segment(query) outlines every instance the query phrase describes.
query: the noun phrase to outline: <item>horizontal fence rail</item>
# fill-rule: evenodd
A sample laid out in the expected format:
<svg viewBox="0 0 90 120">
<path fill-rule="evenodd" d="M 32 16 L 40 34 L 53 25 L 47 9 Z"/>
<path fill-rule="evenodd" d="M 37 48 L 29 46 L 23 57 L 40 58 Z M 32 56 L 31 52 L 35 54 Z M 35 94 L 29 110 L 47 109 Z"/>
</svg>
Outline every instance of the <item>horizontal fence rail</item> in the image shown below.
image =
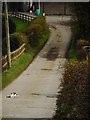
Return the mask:
<svg viewBox="0 0 90 120">
<path fill-rule="evenodd" d="M 34 15 L 28 14 L 30 13 L 17 12 L 10 12 L 9 14 L 10 16 L 14 16 L 20 19 L 27 21 L 29 21 L 29 22 L 36 18 L 36 16 Z"/>
<path fill-rule="evenodd" d="M 21 47 L 12 52 L 11 53 L 11 59 L 14 60 L 22 54 L 25 50 L 25 42 Z"/>
<path fill-rule="evenodd" d="M 12 61 L 19 57 L 25 50 L 25 44 L 26 43 L 22 44 L 19 48 L 12 52 L 11 53 L 11 61 Z M 2 57 L 2 71 L 5 71 L 8 67 L 8 56 L 6 55 Z"/>
</svg>

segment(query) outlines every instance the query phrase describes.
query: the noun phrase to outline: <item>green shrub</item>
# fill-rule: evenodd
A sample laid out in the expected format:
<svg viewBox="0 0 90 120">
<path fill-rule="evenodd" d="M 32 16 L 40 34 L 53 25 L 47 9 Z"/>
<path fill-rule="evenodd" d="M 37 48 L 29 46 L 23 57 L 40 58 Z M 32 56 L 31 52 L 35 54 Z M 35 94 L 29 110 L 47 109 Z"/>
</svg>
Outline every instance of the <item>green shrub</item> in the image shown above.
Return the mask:
<svg viewBox="0 0 90 120">
<path fill-rule="evenodd" d="M 38 44 L 39 43 L 39 39 L 42 37 L 43 33 L 47 27 L 46 22 L 44 17 L 40 16 L 39 16 L 34 20 L 33 20 L 23 32 L 24 33 L 28 36 L 30 46 L 32 47 L 36 47 Z"/>
<path fill-rule="evenodd" d="M 25 33 L 28 37 L 29 41 L 28 41 L 31 47 L 32 46 L 33 47 L 37 45 L 38 44 L 38 40 L 39 40 L 42 34 L 42 26 L 39 24 L 31 24 L 25 31 Z"/>
<path fill-rule="evenodd" d="M 9 18 L 13 21 L 16 26 L 16 32 L 20 32 L 21 31 L 28 26 L 29 23 L 26 21 L 22 19 L 20 19 L 14 16 L 9 16 Z"/>
<path fill-rule="evenodd" d="M 16 33 L 15 33 L 11 35 L 11 40 L 18 41 L 19 44 L 19 48 L 21 44 L 22 45 L 24 42 L 26 46 L 26 50 L 27 50 L 29 46 L 28 41 L 28 37 L 23 33 L 18 33 L 20 32 Z M 18 44 L 16 45 L 17 47 L 18 45 Z"/>
<path fill-rule="evenodd" d="M 25 34 L 21 33 L 14 33 L 10 35 L 10 46 L 11 52 L 15 50 L 20 47 L 24 42 L 26 46 L 26 50 L 28 50 L 29 46 L 27 36 Z M 6 43 L 6 39 L 7 38 L 3 39 L 2 44 L 2 54 L 3 56 L 7 54 L 7 47 Z"/>
<path fill-rule="evenodd" d="M 71 48 L 69 51 L 69 59 L 76 59 L 76 53 L 75 49 Z"/>
<path fill-rule="evenodd" d="M 44 29 L 47 27 L 46 18 L 42 16 L 38 16 L 32 23 L 34 24 L 38 24 L 39 23 L 42 27 Z"/>
<path fill-rule="evenodd" d="M 43 27 L 38 23 L 36 24 L 31 24 L 30 27 L 30 32 L 32 32 L 32 33 L 37 35 L 38 36 L 42 35 Z"/>
<path fill-rule="evenodd" d="M 44 29 L 45 31 L 45 29 L 47 26 L 46 22 L 44 17 L 40 16 L 39 16 L 31 22 L 25 30 L 22 31 L 28 35 L 32 33 L 30 32 L 34 32 L 35 33 L 36 31 L 36 34 L 41 34 Z"/>
</svg>

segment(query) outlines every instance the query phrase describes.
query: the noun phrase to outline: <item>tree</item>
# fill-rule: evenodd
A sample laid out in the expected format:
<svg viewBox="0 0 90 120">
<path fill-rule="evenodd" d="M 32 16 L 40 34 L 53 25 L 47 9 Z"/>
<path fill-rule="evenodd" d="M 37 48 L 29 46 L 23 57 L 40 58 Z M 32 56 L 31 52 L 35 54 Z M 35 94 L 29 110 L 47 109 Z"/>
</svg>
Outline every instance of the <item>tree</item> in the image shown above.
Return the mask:
<svg viewBox="0 0 90 120">
<path fill-rule="evenodd" d="M 83 3 L 77 2 L 79 3 L 74 3 L 73 9 L 75 14 L 76 14 L 78 22 L 80 27 L 81 37 L 86 38 L 90 37 L 90 14 L 89 16 L 90 10 L 90 3 L 86 2 L 87 3 L 81 2 Z"/>
</svg>

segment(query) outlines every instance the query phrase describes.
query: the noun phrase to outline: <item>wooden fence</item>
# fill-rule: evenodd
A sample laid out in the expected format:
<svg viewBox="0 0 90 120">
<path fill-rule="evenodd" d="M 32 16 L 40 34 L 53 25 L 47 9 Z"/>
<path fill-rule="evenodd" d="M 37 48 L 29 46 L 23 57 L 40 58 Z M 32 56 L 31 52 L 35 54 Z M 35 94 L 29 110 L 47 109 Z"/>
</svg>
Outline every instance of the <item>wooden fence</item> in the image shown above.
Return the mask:
<svg viewBox="0 0 90 120">
<path fill-rule="evenodd" d="M 28 14 L 30 13 L 16 12 L 9 12 L 9 14 L 8 12 L 9 16 L 14 16 L 20 19 L 27 21 L 29 21 L 29 22 L 36 18 L 36 16 L 34 15 Z M 24 43 L 21 47 L 16 50 L 12 52 L 11 53 L 11 61 L 16 59 L 18 57 L 25 51 L 25 45 Z M 3 55 L 1 59 L 2 63 L 2 71 L 6 71 L 4 70 L 8 69 L 8 58 L 6 54 L 4 57 Z"/>
<path fill-rule="evenodd" d="M 22 44 L 19 48 L 12 52 L 11 53 L 11 61 L 15 60 L 15 59 L 21 55 L 25 50 L 25 44 L 26 43 Z M 6 55 L 2 57 L 2 71 L 5 71 L 8 67 L 8 59 L 7 55 Z"/>
<path fill-rule="evenodd" d="M 29 21 L 29 22 L 36 18 L 36 16 L 34 15 L 28 14 L 30 13 L 17 12 L 13 12 L 9 13 L 10 16 L 14 16 L 20 19 L 27 21 Z"/>
</svg>

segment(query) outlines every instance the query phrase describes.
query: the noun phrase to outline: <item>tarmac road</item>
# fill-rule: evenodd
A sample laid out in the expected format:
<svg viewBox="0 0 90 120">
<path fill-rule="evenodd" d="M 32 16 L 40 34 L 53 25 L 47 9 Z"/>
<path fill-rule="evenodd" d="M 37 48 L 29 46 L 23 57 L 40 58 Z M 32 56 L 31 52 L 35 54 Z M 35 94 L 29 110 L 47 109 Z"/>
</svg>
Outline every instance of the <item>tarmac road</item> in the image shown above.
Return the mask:
<svg viewBox="0 0 90 120">
<path fill-rule="evenodd" d="M 50 27 L 51 34 L 49 39 L 45 46 L 44 47 L 38 55 L 25 71 L 14 81 L 9 85 L 2 91 L 2 101 L 3 99 L 2 106 L 2 114 L 3 118 L 50 118 L 54 115 L 56 107 L 56 101 L 58 92 L 60 88 L 60 84 L 62 79 L 62 74 L 64 71 L 64 64 L 66 60 L 65 55 L 65 53 L 66 51 L 70 40 L 71 34 L 70 26 L 68 25 L 63 25 L 70 20 L 70 17 L 63 18 L 59 16 L 52 16 L 54 17 L 47 16 L 46 19 Z M 7 95 L 10 95 L 11 92 L 15 92 L 19 94 L 14 98 L 6 98 Z"/>
</svg>

